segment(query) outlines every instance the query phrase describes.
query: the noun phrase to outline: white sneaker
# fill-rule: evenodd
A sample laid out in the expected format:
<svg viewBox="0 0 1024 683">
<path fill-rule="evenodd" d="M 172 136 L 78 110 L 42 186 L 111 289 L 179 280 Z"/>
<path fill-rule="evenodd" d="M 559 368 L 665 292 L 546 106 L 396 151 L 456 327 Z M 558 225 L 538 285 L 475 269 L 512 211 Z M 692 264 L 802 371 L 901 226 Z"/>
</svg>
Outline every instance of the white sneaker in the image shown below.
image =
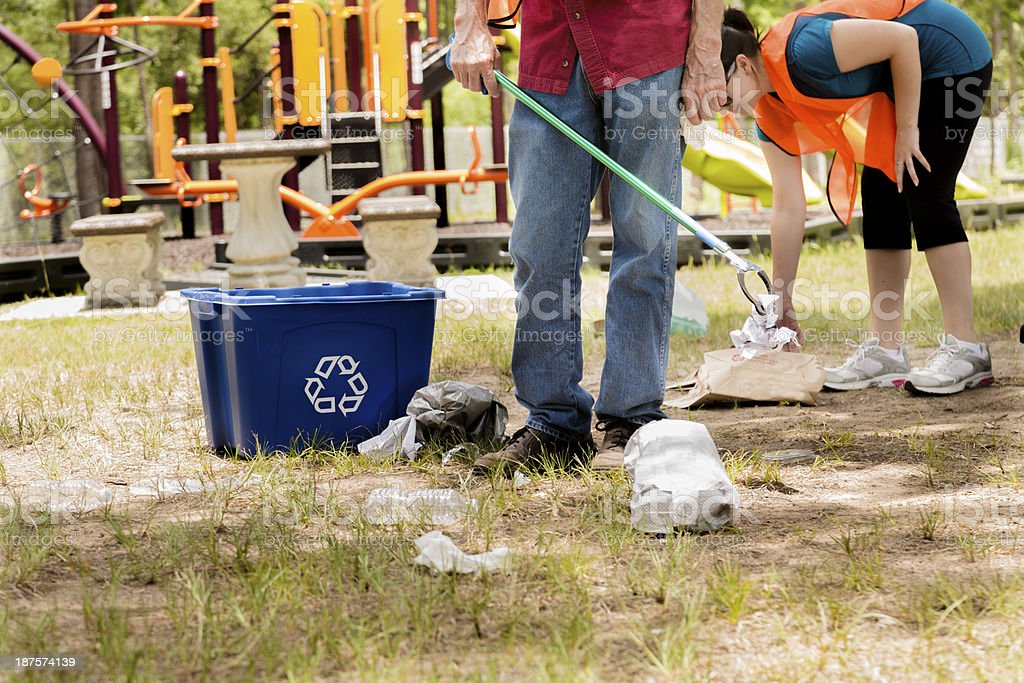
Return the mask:
<svg viewBox="0 0 1024 683">
<path fill-rule="evenodd" d="M 871 338 L 858 345 L 848 342 L 857 349 L 841 366 L 825 369 L 825 379 L 824 386 L 830 389 L 842 391 L 878 387 L 889 388 L 902 386 L 910 369 L 909 359 L 906 351 L 902 346 L 899 351 L 899 358 L 895 358 L 879 345 L 879 339 Z"/>
<path fill-rule="evenodd" d="M 958 393 L 966 389 L 988 386 L 994 382 L 989 351 L 986 344 L 980 344 L 981 353 L 976 352 L 963 345 L 956 337 L 948 333 L 939 336 L 940 347 L 929 358 L 924 368 L 914 368 L 907 377 L 906 388 L 915 393 L 944 395 Z"/>
</svg>

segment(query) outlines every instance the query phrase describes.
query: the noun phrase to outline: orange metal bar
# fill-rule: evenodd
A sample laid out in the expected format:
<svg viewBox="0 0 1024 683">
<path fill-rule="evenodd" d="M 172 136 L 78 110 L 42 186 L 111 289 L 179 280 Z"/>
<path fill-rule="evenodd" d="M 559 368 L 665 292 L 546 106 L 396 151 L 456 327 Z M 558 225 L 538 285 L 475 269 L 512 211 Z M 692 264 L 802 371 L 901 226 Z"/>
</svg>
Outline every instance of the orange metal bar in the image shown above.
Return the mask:
<svg viewBox="0 0 1024 683">
<path fill-rule="evenodd" d="M 489 182 L 502 183 L 508 180 L 507 169 L 477 169 L 472 171 L 464 170 L 430 171 L 413 171 L 395 174 L 372 181 L 330 208 L 326 218 L 336 219 L 353 212 L 358 202 L 365 198 L 375 196 L 385 190 L 402 186 L 429 185 L 459 183 L 464 185 L 468 183 Z M 302 237 L 329 237 L 338 235 L 326 230 L 314 220 Z"/>
<path fill-rule="evenodd" d="M 221 78 L 222 113 L 226 142 L 231 143 L 237 141 L 237 121 L 234 100 L 235 94 L 233 73 L 230 49 L 222 46 L 218 51 L 218 68 Z"/>
<path fill-rule="evenodd" d="M 302 237 L 347 237 L 358 236 L 358 232 L 350 222 L 344 219 L 362 199 L 374 196 L 385 190 L 403 186 L 458 183 L 464 186 L 481 182 L 505 183 L 508 179 L 507 169 L 478 169 L 434 171 L 416 171 L 401 173 L 378 179 L 364 186 L 341 202 L 328 207 L 301 193 L 283 186 L 279 190 L 282 200 L 313 217 L 313 221 Z M 146 186 L 143 191 L 152 196 L 174 196 L 183 197 L 212 195 L 219 196 L 237 194 L 237 182 L 231 179 L 216 180 L 191 180 L 159 186 Z"/>
<path fill-rule="evenodd" d="M 117 8 L 116 3 L 101 3 L 80 20 L 57 23 L 56 30 L 67 33 L 114 35 L 119 27 L 155 25 L 194 27 L 202 29 L 213 29 L 218 27 L 218 18 L 214 16 L 190 17 L 202 4 L 212 4 L 213 0 L 195 0 L 179 14 L 172 16 L 146 16 L 97 18 L 100 13 L 113 13 Z"/>
<path fill-rule="evenodd" d="M 428 37 L 437 43 L 439 36 L 438 34 L 439 30 L 438 26 L 439 20 L 437 0 L 428 0 L 427 5 L 427 19 Z"/>
<path fill-rule="evenodd" d="M 118 27 L 157 25 L 189 27 L 204 29 L 213 29 L 218 27 L 218 17 L 144 16 L 140 17 L 121 17 L 86 21 L 61 22 L 56 27 L 58 31 L 69 33 L 100 35 L 98 34 L 113 35 Z"/>
<path fill-rule="evenodd" d="M 376 43 L 374 13 L 372 9 L 373 0 L 363 0 L 363 10 L 361 14 L 363 32 L 362 36 L 363 44 L 363 66 L 366 76 L 366 102 L 368 111 L 375 111 L 378 106 L 376 94 L 376 81 L 374 51 Z"/>
</svg>

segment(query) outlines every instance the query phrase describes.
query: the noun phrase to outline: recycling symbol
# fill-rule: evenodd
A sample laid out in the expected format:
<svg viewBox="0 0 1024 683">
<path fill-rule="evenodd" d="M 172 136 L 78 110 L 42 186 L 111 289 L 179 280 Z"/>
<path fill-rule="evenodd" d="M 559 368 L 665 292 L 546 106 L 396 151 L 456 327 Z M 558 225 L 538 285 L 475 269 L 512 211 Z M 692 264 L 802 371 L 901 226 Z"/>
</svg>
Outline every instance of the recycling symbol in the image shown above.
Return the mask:
<svg viewBox="0 0 1024 683">
<path fill-rule="evenodd" d="M 324 356 L 319 361 L 312 377 L 306 377 L 305 393 L 312 406 L 318 413 L 327 414 L 338 412 L 346 416 L 357 411 L 368 389 L 366 381 L 361 372 L 357 372 L 359 362 L 349 355 L 342 356 Z M 350 392 L 339 396 L 321 396 L 325 389 L 324 381 L 330 378 L 336 368 L 338 376 L 347 377 L 347 384 Z"/>
</svg>

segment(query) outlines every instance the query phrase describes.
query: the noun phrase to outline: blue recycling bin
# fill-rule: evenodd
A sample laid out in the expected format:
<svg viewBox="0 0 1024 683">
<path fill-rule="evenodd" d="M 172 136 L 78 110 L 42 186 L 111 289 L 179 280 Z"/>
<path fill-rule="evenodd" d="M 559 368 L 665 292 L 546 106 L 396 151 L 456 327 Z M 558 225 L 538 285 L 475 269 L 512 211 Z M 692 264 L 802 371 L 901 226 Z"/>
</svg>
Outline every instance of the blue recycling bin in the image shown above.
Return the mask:
<svg viewBox="0 0 1024 683">
<path fill-rule="evenodd" d="M 337 444 L 360 441 L 378 433 L 390 420 L 402 416 L 414 392 L 428 383 L 436 305 L 444 296 L 443 290 L 408 286 L 397 283 L 373 281 L 273 289 L 188 289 L 181 292 L 189 304 L 202 398 L 209 441 L 213 448 L 248 454 L 303 447 L 310 444 Z"/>
</svg>

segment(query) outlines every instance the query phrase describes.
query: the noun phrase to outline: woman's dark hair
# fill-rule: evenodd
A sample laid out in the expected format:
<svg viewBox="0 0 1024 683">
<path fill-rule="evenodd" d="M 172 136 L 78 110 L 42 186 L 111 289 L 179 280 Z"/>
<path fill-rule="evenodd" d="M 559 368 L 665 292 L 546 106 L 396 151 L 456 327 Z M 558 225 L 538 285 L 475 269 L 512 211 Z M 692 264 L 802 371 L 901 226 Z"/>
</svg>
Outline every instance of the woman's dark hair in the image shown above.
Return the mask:
<svg viewBox="0 0 1024 683">
<path fill-rule="evenodd" d="M 740 8 L 727 8 L 724 14 L 721 36 L 721 58 L 724 69 L 727 74 L 732 68 L 738 55 L 742 54 L 753 59 L 759 52 L 759 36 L 753 24 L 749 18 Z"/>
</svg>

